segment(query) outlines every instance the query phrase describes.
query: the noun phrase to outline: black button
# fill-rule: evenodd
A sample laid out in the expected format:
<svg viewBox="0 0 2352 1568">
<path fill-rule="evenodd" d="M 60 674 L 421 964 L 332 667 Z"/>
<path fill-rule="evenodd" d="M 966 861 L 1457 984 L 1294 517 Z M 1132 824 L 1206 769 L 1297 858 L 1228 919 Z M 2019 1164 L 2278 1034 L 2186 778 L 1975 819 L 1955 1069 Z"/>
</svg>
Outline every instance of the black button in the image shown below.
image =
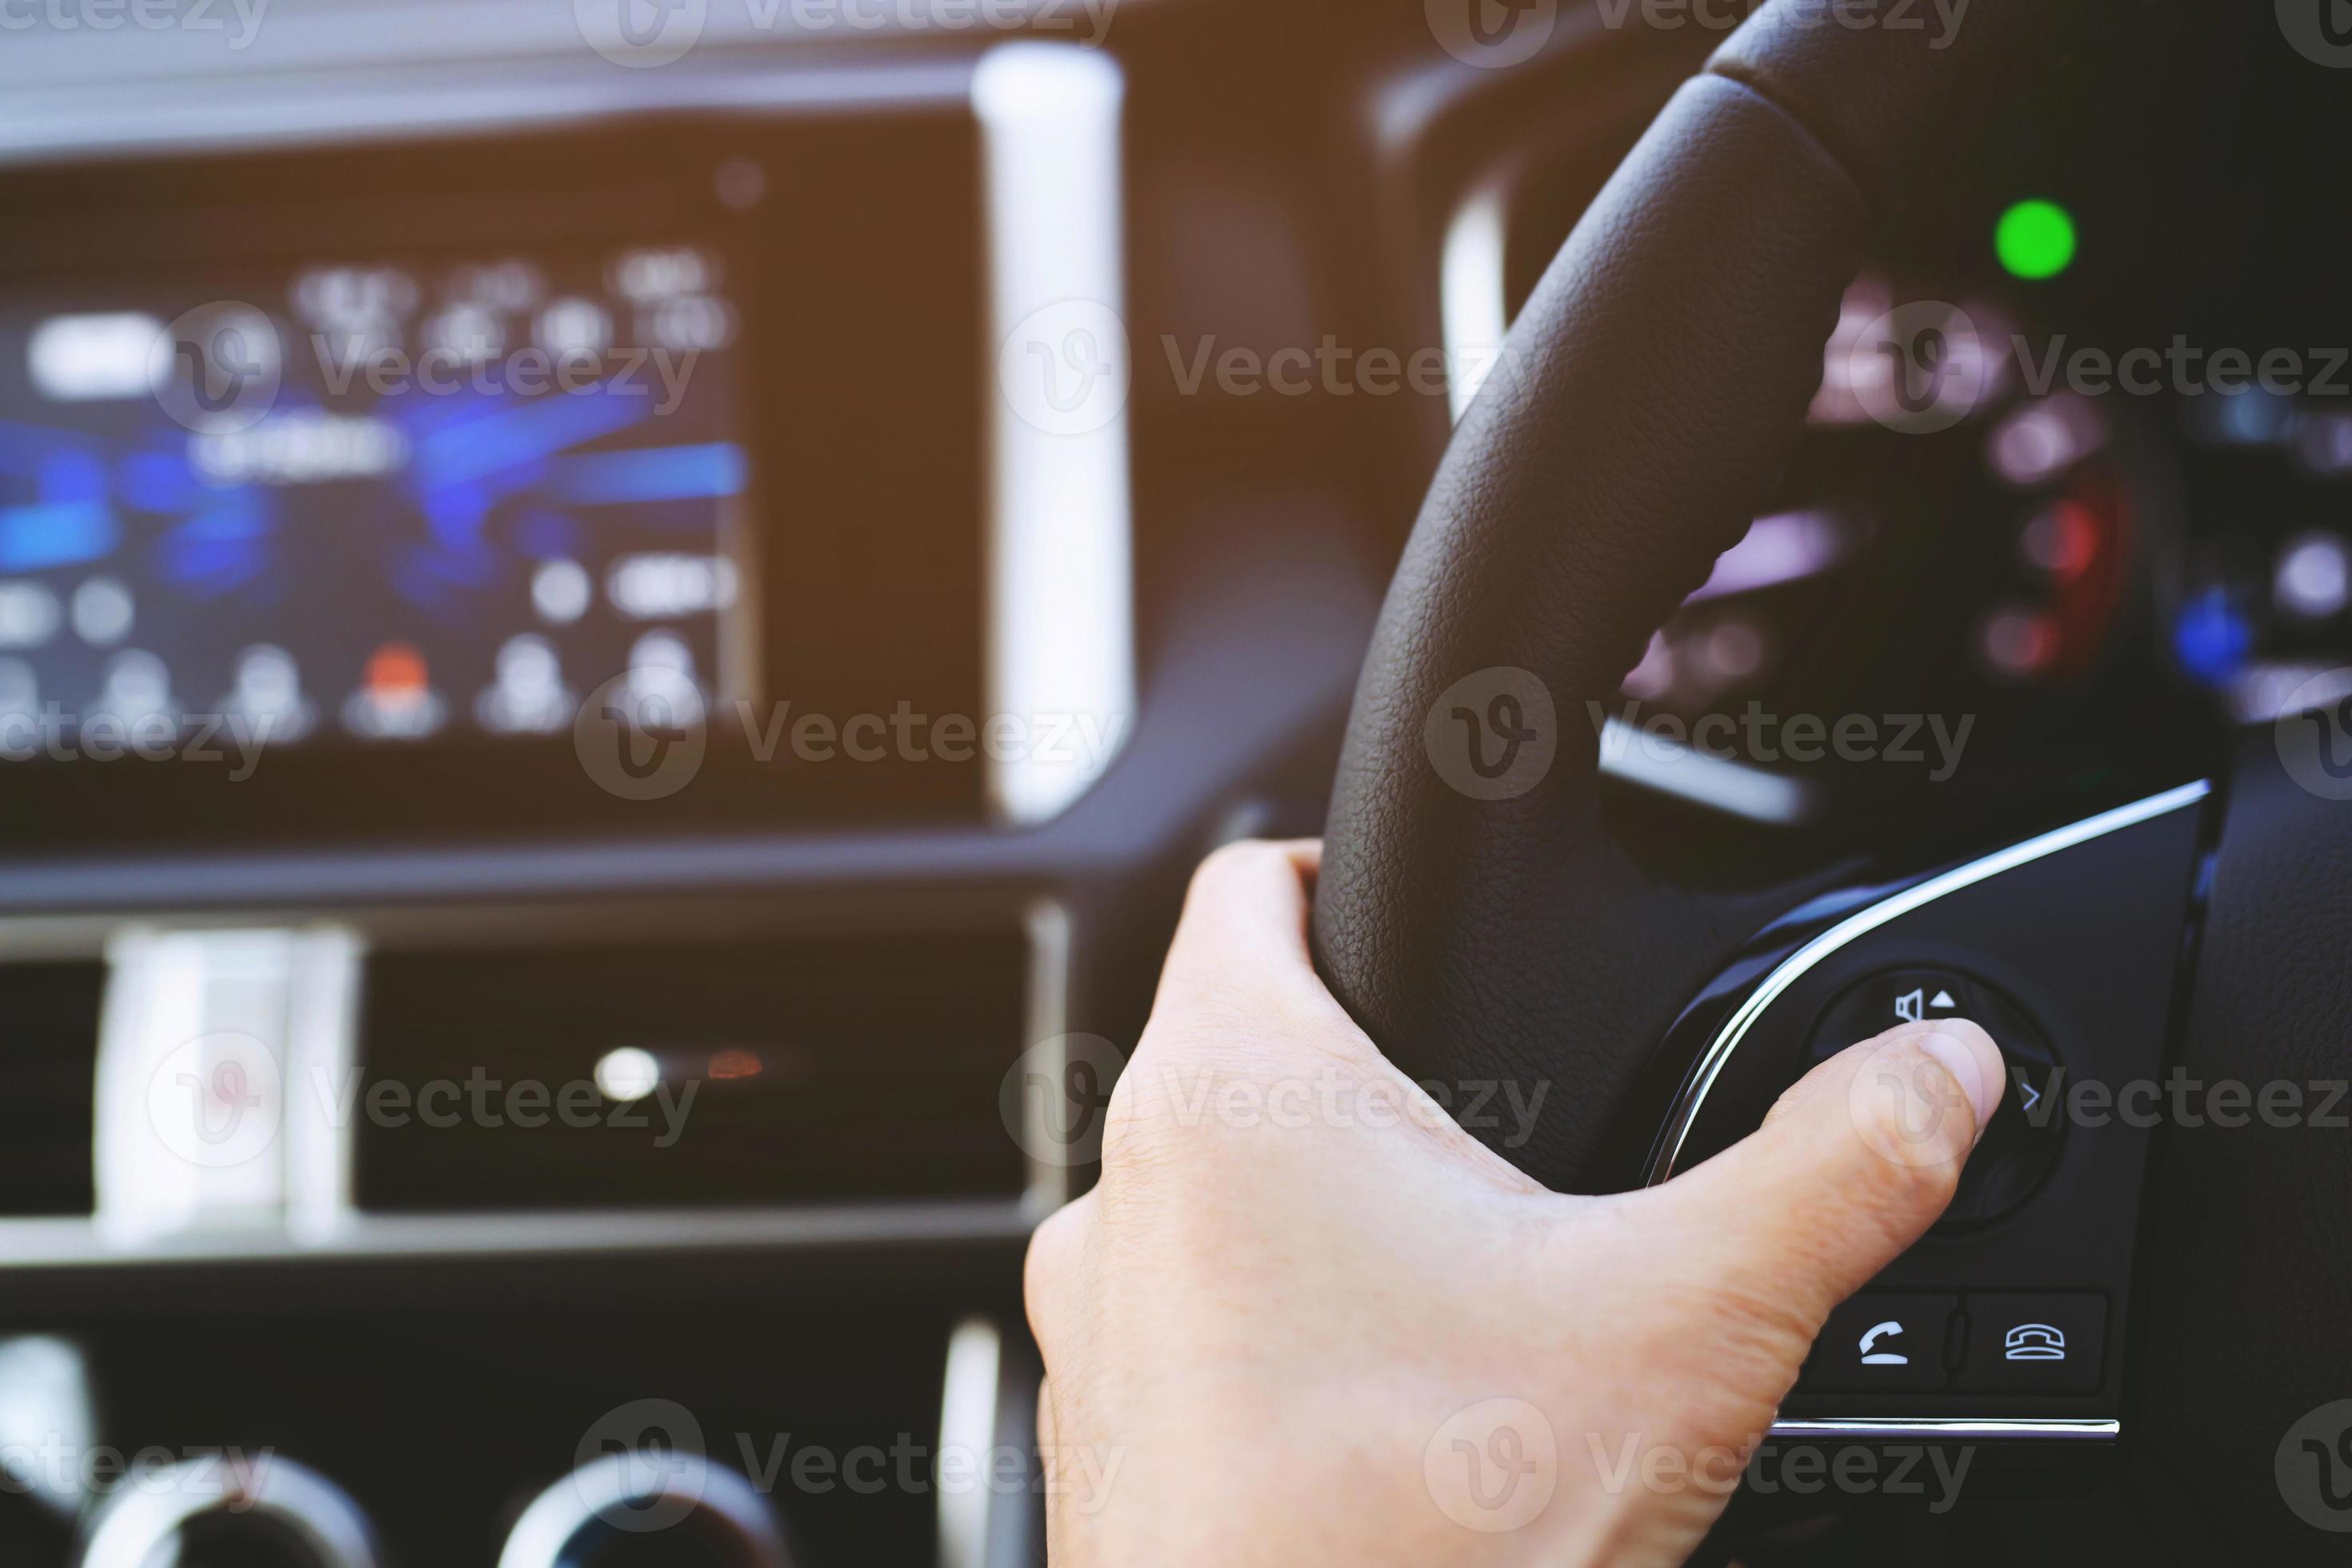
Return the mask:
<svg viewBox="0 0 2352 1568">
<path fill-rule="evenodd" d="M 2037 1295 L 1970 1295 L 1968 1299 L 1968 1346 L 1958 1383 L 1962 1389 L 2005 1393 L 2075 1393 L 2094 1391 L 2099 1386 L 2106 1304 L 2104 1297 L 2088 1294 L 2041 1294 Z"/>
<path fill-rule="evenodd" d="M 2021 1205 L 2055 1163 L 2063 1139 L 2063 1121 L 2054 1099 L 2056 1058 L 2038 1027 L 1998 989 L 1956 972 L 1928 968 L 1889 971 L 1856 984 L 1834 999 L 1815 1022 L 1809 1055 L 1816 1062 L 1903 1023 L 1963 1016 L 1985 1028 L 2003 1052 L 2010 1076 L 2009 1089 L 1962 1175 L 1958 1192 L 1938 1228 L 1958 1227 L 1995 1218 Z"/>
<path fill-rule="evenodd" d="M 1845 991 L 1825 1009 L 1814 1026 L 1811 1054 L 1814 1061 L 1824 1060 L 1851 1046 L 1905 1024 L 1949 1017 L 1979 1018 L 1970 982 L 1954 972 L 1920 968 L 1894 971 L 1862 981 Z"/>
<path fill-rule="evenodd" d="M 1947 1386 L 1946 1349 L 1949 1326 L 1959 1304 L 1955 1295 L 1869 1294 L 1852 1299 L 1832 1313 L 1809 1358 L 1798 1386 L 1806 1391 L 1843 1393 L 1936 1390 Z"/>
</svg>

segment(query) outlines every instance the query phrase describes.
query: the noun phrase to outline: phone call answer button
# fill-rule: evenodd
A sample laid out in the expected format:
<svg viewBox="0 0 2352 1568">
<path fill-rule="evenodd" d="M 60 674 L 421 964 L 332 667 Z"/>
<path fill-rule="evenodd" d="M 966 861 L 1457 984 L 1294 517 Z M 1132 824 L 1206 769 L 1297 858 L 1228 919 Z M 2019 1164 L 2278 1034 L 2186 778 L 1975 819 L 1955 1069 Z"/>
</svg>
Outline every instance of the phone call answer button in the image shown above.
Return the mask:
<svg viewBox="0 0 2352 1568">
<path fill-rule="evenodd" d="M 1949 1325 L 1959 1305 L 1954 1295 L 1867 1293 L 1850 1300 L 1833 1311 L 1818 1337 L 1799 1384 L 1806 1392 L 1852 1393 L 1937 1391 L 1947 1386 L 1946 1351 Z"/>
<path fill-rule="evenodd" d="M 2039 1295 L 1972 1295 L 1968 1298 L 1968 1346 L 1958 1383 L 1963 1390 L 2010 1393 L 2073 1393 L 2095 1391 L 2100 1384 L 2105 1307 L 2105 1298 L 2088 1294 L 2042 1294 Z"/>
</svg>

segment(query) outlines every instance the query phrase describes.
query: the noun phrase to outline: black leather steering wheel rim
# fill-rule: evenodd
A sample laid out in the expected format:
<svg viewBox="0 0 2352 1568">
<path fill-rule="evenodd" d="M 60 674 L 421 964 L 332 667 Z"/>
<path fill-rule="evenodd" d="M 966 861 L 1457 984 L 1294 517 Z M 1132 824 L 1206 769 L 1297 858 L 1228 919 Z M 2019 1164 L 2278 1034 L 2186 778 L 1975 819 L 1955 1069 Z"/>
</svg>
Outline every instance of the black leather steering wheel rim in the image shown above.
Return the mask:
<svg viewBox="0 0 2352 1568">
<path fill-rule="evenodd" d="M 1674 98 L 1587 212 L 1519 315 L 1498 363 L 1456 430 L 1398 567 L 1360 679 L 1335 786 L 1313 926 L 1316 957 L 1335 994 L 1386 1052 L 1417 1079 L 1452 1085 L 1559 1079 L 1569 1092 L 1506 1156 L 1554 1188 L 1592 1190 L 1631 1182 L 1601 1160 L 1675 1011 L 1776 905 L 1691 891 L 1646 869 L 1611 835 L 1598 793 L 1597 704 L 1610 699 L 1652 635 L 1745 530 L 1797 445 L 1843 294 L 1860 267 L 1878 214 L 1906 180 L 1931 176 L 1970 104 L 1996 100 L 2020 76 L 2061 58 L 2083 6 L 1984 2 L 1947 49 L 1932 50 L 1909 33 L 1822 26 L 1818 5 L 1769 0 Z M 1522 790 L 1440 765 L 1440 736 L 1457 721 L 1469 739 L 1485 717 L 1534 737 L 1552 753 Z"/>
</svg>

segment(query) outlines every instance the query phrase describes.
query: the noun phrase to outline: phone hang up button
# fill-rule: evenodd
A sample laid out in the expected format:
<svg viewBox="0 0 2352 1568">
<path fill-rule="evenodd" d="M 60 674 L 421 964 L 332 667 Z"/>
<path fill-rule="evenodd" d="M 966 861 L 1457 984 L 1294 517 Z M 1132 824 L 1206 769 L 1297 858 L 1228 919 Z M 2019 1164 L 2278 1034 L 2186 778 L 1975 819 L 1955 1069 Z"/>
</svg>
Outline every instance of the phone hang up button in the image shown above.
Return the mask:
<svg viewBox="0 0 2352 1568">
<path fill-rule="evenodd" d="M 1960 1388 L 1975 1391 L 2075 1393 L 2095 1391 L 2100 1385 L 2106 1300 L 2090 1294 L 2045 1294 L 2042 1295 L 1972 1295 L 1968 1298 L 1968 1348 L 1959 1380 Z"/>
</svg>

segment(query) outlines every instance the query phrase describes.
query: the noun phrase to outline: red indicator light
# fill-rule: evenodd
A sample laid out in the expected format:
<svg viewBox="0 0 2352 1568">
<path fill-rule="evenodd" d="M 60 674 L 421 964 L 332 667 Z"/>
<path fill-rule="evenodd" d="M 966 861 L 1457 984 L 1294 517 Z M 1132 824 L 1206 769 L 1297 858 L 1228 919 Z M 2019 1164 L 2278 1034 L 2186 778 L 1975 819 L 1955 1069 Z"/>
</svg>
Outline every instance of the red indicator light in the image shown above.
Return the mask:
<svg viewBox="0 0 2352 1568">
<path fill-rule="evenodd" d="M 373 692 L 386 696 L 423 691 L 427 684 L 426 667 L 422 656 L 410 645 L 392 643 L 380 647 L 370 658 L 366 666 L 365 685 Z"/>
</svg>

